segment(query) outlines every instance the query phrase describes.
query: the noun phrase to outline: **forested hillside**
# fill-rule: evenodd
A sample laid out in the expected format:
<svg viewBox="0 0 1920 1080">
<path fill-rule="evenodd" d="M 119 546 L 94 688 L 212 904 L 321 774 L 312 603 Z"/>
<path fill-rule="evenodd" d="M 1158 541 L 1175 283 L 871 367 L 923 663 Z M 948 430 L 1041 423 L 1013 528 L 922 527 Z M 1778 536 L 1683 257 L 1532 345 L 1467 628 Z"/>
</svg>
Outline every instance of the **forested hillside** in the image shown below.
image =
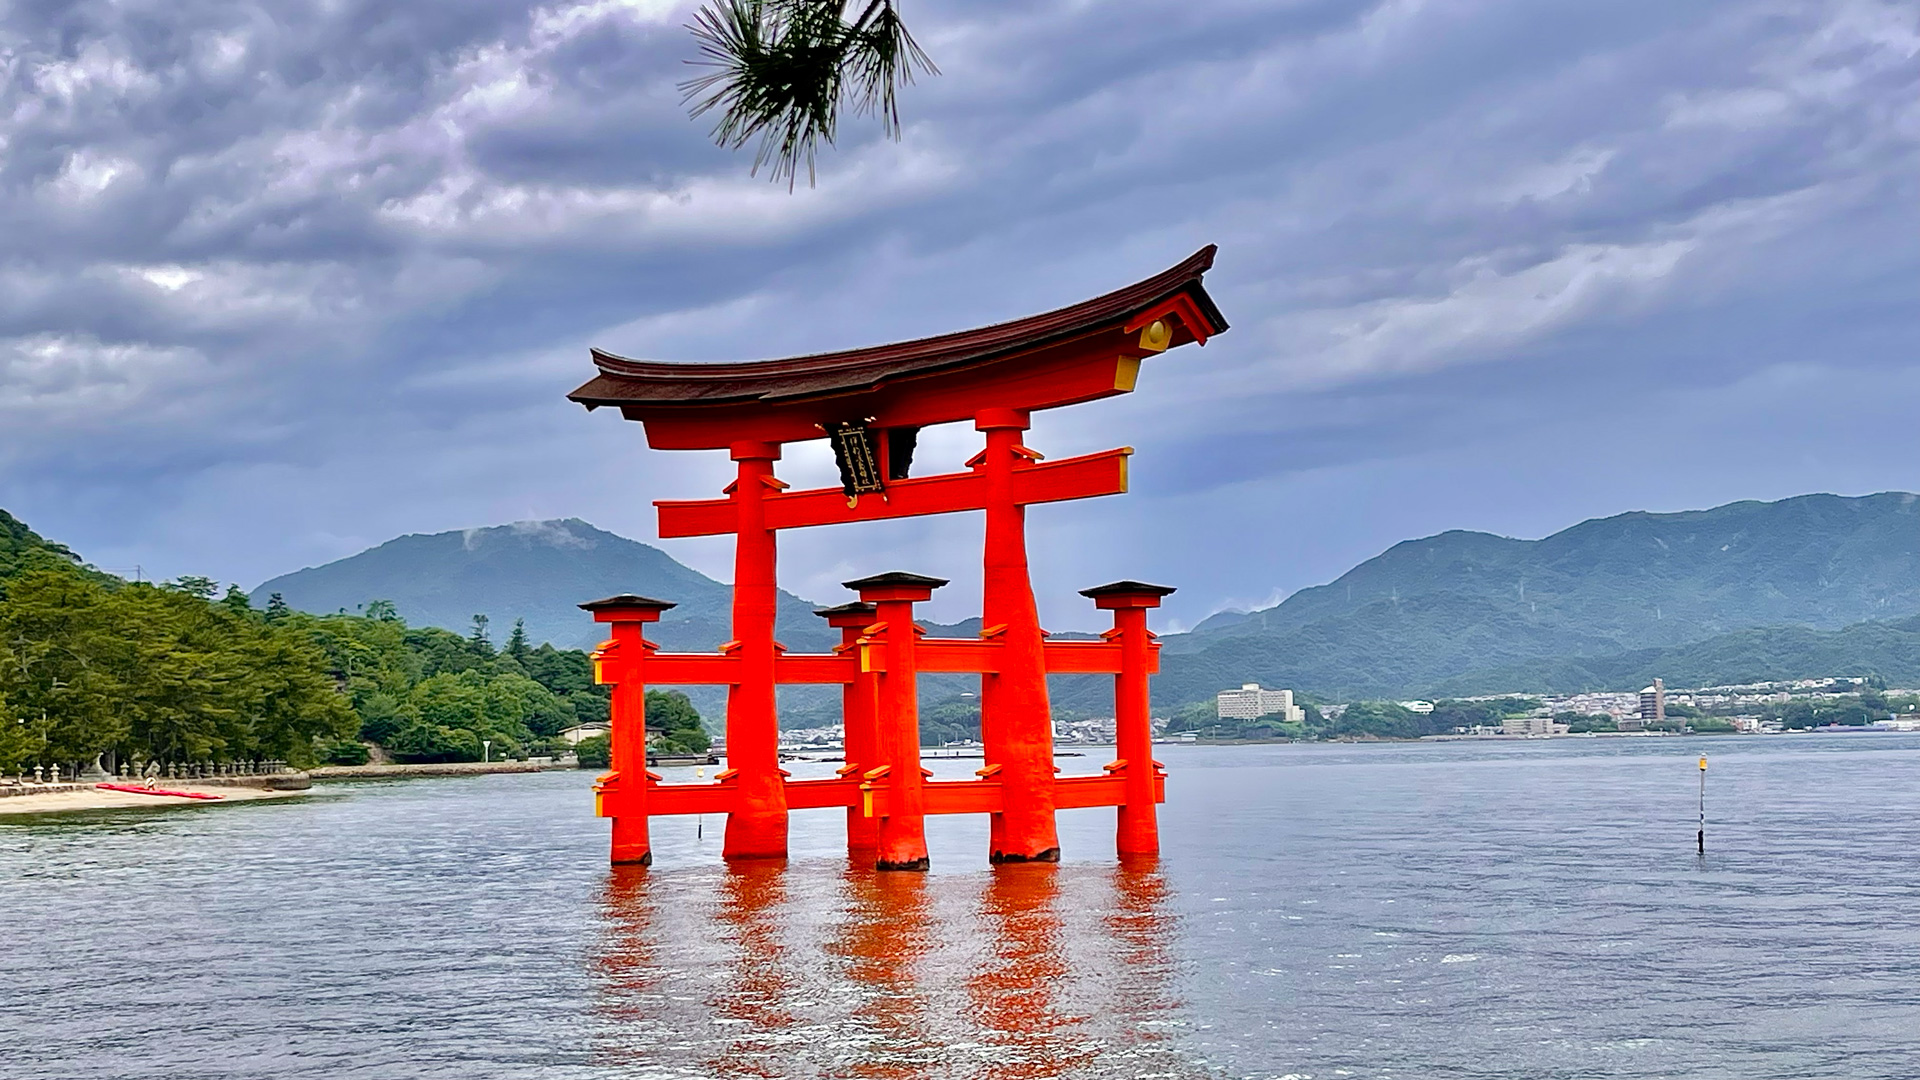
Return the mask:
<svg viewBox="0 0 1920 1080">
<path fill-rule="evenodd" d="M 1541 693 L 1568 693 L 1601 688 L 1633 688 L 1661 676 L 1671 685 L 1684 687 L 1740 684 L 1822 676 L 1856 676 L 1899 687 L 1920 687 L 1920 617 L 1882 622 L 1866 622 L 1836 630 L 1815 630 L 1802 627 L 1763 627 L 1735 631 L 1678 646 L 1531 663 L 1510 669 L 1492 668 L 1472 671 L 1433 686 L 1434 695 L 1497 693 L 1519 684 Z"/>
<path fill-rule="evenodd" d="M 194 577 L 166 585 L 126 582 L 85 568 L 65 549 L 10 526 L 7 559 L 0 566 L 0 771 L 61 762 L 71 766 L 103 754 L 123 760 L 311 760 L 316 740 L 352 735 L 357 722 L 346 698 L 337 692 L 323 648 L 309 632 L 250 610 L 237 588 L 216 602 L 214 582 Z"/>
<path fill-rule="evenodd" d="M 102 755 L 109 766 L 120 762 L 282 759 L 298 765 L 366 760 L 365 740 L 380 744 L 402 761 L 478 760 L 486 740 L 497 758 L 559 749 L 552 736 L 574 723 L 607 717 L 607 691 L 593 683 L 585 652 L 530 645 L 520 626 L 496 650 L 485 619 L 473 619 L 467 636 L 432 627 L 408 627 L 389 603 L 373 602 L 361 614 L 317 616 L 295 611 L 276 596 L 257 609 L 243 591 L 194 576 L 160 584 L 128 582 L 86 567 L 65 547 L 45 541 L 0 511 L 0 772 L 60 763 L 69 770 Z M 670 750 L 706 747 L 698 715 L 682 694 L 649 693 L 648 721 Z"/>
</svg>

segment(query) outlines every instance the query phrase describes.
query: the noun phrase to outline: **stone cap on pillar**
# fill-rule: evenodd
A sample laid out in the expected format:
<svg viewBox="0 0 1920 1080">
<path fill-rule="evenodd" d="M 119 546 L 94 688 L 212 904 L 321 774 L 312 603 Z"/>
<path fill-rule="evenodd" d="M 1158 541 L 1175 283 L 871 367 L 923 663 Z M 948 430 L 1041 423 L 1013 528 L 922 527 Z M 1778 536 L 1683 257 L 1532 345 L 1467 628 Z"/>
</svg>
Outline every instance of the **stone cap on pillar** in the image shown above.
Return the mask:
<svg viewBox="0 0 1920 1080">
<path fill-rule="evenodd" d="M 1099 609 L 1131 608 L 1135 607 L 1154 608 L 1159 606 L 1162 598 L 1177 591 L 1174 587 L 1161 586 L 1129 580 L 1123 580 L 1079 591 L 1080 595 L 1093 599 Z"/>
<path fill-rule="evenodd" d="M 815 610 L 814 614 L 827 620 L 829 625 L 836 628 L 851 627 L 862 627 L 870 624 L 877 612 L 875 605 L 865 601 L 854 601 Z"/>
<path fill-rule="evenodd" d="M 858 592 L 863 602 L 888 601 L 923 601 L 930 598 L 933 590 L 948 584 L 948 580 L 900 571 L 893 571 L 844 582 L 844 587 Z"/>
<path fill-rule="evenodd" d="M 678 605 L 674 603 L 633 594 L 619 594 L 577 605 L 582 609 L 592 613 L 596 622 L 654 622 L 659 620 L 665 611 Z"/>
</svg>

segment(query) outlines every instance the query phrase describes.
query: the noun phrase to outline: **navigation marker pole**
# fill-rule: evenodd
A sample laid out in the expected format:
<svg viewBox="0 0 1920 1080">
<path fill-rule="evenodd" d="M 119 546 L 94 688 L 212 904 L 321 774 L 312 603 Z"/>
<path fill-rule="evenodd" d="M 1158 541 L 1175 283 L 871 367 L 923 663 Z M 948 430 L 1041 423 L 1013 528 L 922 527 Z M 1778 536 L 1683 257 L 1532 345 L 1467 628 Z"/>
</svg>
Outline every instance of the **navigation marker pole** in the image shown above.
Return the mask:
<svg viewBox="0 0 1920 1080">
<path fill-rule="evenodd" d="M 1707 758 L 1703 755 L 1699 760 L 1700 783 L 1699 788 L 1699 830 L 1697 834 L 1698 853 L 1704 856 L 1704 825 L 1705 821 L 1704 808 L 1704 789 L 1707 767 Z"/>
</svg>

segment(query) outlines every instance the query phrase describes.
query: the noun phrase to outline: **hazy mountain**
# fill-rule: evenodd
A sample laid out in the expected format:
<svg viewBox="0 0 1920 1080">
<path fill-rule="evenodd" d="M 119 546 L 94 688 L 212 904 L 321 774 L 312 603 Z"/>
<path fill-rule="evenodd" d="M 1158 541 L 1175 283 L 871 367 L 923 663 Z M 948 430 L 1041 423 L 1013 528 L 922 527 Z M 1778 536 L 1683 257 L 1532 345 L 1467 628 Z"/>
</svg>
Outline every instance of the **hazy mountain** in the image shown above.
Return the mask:
<svg viewBox="0 0 1920 1080">
<path fill-rule="evenodd" d="M 1199 700 L 1222 688 L 1253 680 L 1338 698 L 1413 695 L 1444 687 L 1488 686 L 1497 689 L 1554 689 L 1607 672 L 1635 670 L 1623 654 L 1668 649 L 1755 627 L 1833 628 L 1920 614 L 1920 495 L 1888 493 L 1856 498 L 1814 494 L 1771 503 L 1741 502 L 1703 511 L 1663 514 L 1636 512 L 1586 522 L 1533 542 L 1462 530 L 1403 542 L 1323 586 L 1303 590 L 1271 609 L 1209 618 L 1188 635 L 1169 635 L 1155 698 L 1171 703 Z M 1832 640 L 1798 660 L 1786 640 L 1812 644 L 1814 638 L 1726 638 L 1751 644 L 1780 669 L 1772 677 L 1821 673 L 1867 632 L 1855 631 L 1836 654 Z"/>
<path fill-rule="evenodd" d="M 345 559 L 273 578 L 251 592 L 257 607 L 276 591 L 293 608 L 316 613 L 356 610 L 373 600 L 390 600 L 408 623 L 468 632 L 473 614 L 487 614 L 496 646 L 505 642 L 515 618 L 524 618 L 530 640 L 571 648 L 590 648 L 606 635 L 576 604 L 616 593 L 630 592 L 676 602 L 650 635 L 670 649 L 707 651 L 730 639 L 731 588 L 683 565 L 659 549 L 599 529 L 577 518 L 400 537 Z M 814 605 L 783 592 L 779 623 L 780 639 L 795 650 L 828 649 L 839 637 L 811 613 Z"/>
</svg>

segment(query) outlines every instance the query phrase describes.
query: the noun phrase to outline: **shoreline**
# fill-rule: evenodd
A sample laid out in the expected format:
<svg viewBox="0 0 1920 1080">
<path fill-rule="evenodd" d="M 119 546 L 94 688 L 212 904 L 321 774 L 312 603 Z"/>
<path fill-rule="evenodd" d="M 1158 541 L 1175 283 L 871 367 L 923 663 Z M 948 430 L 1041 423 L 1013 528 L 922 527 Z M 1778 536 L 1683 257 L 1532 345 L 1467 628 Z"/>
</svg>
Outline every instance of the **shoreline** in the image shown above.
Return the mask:
<svg viewBox="0 0 1920 1080">
<path fill-rule="evenodd" d="M 306 775 L 315 781 L 417 777 L 443 777 L 575 770 L 577 766 L 548 762 L 511 761 L 486 763 L 460 762 L 425 764 L 388 764 L 352 766 L 322 766 L 307 770 Z"/>
<path fill-rule="evenodd" d="M 101 789 L 92 787 L 21 795 L 0 799 L 0 816 L 18 814 L 51 813 L 110 809 L 206 806 L 305 795 L 308 789 L 277 789 L 173 782 L 168 785 L 171 789 L 221 796 L 216 800 L 189 799 Z"/>
</svg>

